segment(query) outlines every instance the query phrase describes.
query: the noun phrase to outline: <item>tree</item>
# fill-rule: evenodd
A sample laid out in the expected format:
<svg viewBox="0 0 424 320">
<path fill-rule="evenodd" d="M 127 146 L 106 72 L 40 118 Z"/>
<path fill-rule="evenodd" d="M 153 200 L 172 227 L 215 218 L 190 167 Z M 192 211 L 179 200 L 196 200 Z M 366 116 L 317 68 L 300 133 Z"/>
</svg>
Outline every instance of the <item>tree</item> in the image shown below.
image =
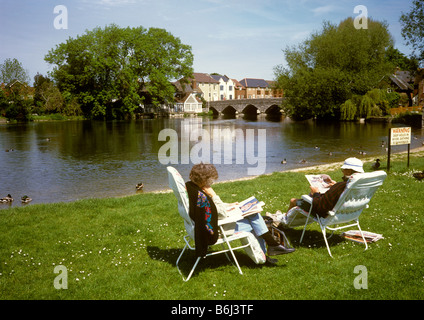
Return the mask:
<svg viewBox="0 0 424 320">
<path fill-rule="evenodd" d="M 55 66 L 51 74 L 62 94 L 76 96 L 85 115 L 91 118 L 122 118 L 128 115 L 132 115 L 135 109 L 148 97 L 150 102 L 156 105 L 173 100 L 174 91 L 171 81 L 178 78 L 191 76 L 193 59 L 190 46 L 182 44 L 180 40 L 163 29 L 151 28 L 147 30 L 142 27 L 132 28 L 120 28 L 113 24 L 102 29 L 97 28 L 84 34 L 59 45 L 45 56 L 45 60 Z"/>
<path fill-rule="evenodd" d="M 400 97 L 397 93 L 387 93 L 387 91 L 383 89 L 378 89 L 376 88 L 369 91 L 364 95 L 353 95 L 352 98 L 346 101 L 340 106 L 341 114 L 341 120 L 348 120 L 348 121 L 357 119 L 359 117 L 363 118 L 378 117 L 390 114 L 390 107 L 398 101 Z"/>
<path fill-rule="evenodd" d="M 394 69 L 400 68 L 398 69 L 405 71 L 409 71 L 413 74 L 416 74 L 417 70 L 419 66 L 419 62 L 415 57 L 411 57 L 409 58 L 402 53 L 396 48 L 392 47 L 394 46 L 389 46 L 389 47 L 386 51 L 386 60 L 392 64 Z"/>
<path fill-rule="evenodd" d="M 355 29 L 353 18 L 347 18 L 338 25 L 334 25 L 324 21 L 322 31 L 314 33 L 305 41 L 296 47 L 286 48 L 284 51 L 288 67 L 281 65 L 274 68 L 278 87 L 284 89 L 286 100 L 284 111 L 294 119 L 307 119 L 312 117 L 321 118 L 339 118 L 341 113 L 340 106 L 354 95 L 362 95 L 374 88 L 384 75 L 394 67 L 385 58 L 386 49 L 394 43 L 386 23 L 375 21 L 369 18 L 368 23 L 368 29 Z"/>
<path fill-rule="evenodd" d="M 31 112 L 33 101 L 33 99 L 30 99 L 29 88 L 27 84 L 19 81 L 14 81 L 13 83 L 6 86 L 5 89 L 5 94 L 7 97 L 7 105 L 5 113 L 6 118 L 21 121 L 29 121 L 31 117 Z"/>
<path fill-rule="evenodd" d="M 9 58 L 4 61 L 4 63 L 0 65 L 0 83 L 2 82 L 6 84 L 10 84 L 13 81 L 17 80 L 23 83 L 28 83 L 29 81 L 29 77 L 28 73 L 24 68 L 20 62 L 15 58 L 13 59 L 9 59 Z"/>
<path fill-rule="evenodd" d="M 419 60 L 424 61 L 424 0 L 414 0 L 410 9 L 410 12 L 406 13 L 402 13 L 400 18 L 400 22 L 402 26 L 401 32 L 403 37 L 406 41 L 406 44 L 411 46 L 413 49 L 413 54 L 416 54 Z"/>
</svg>

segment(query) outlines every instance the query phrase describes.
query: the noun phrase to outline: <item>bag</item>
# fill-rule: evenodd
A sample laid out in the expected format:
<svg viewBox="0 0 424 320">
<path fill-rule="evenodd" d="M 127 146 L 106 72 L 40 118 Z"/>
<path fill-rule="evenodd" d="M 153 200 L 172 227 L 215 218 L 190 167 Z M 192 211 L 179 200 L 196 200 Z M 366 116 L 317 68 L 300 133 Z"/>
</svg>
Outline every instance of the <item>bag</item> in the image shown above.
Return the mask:
<svg viewBox="0 0 424 320">
<path fill-rule="evenodd" d="M 287 239 L 283 231 L 277 228 L 273 225 L 274 220 L 270 217 L 267 216 L 263 217 L 263 218 L 267 226 L 269 231 L 275 240 L 280 244 L 286 247 L 289 247 L 289 244 Z"/>
</svg>

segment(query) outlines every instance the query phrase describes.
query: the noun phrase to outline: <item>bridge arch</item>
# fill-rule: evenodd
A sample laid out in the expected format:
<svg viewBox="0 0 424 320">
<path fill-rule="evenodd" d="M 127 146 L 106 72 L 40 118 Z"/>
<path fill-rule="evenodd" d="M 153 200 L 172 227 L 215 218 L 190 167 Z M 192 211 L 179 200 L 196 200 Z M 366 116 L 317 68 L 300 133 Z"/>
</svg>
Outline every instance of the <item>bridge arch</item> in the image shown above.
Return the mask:
<svg viewBox="0 0 424 320">
<path fill-rule="evenodd" d="M 242 99 L 218 101 L 212 101 L 208 103 L 209 107 L 213 112 L 218 114 L 223 113 L 231 114 L 242 113 L 246 112 L 252 114 L 264 113 L 267 114 L 278 114 L 279 110 L 279 106 L 282 102 L 283 98 L 268 98 L 264 99 Z"/>
<path fill-rule="evenodd" d="M 243 114 L 246 115 L 257 115 L 258 113 L 258 108 L 255 106 L 251 104 L 248 104 L 242 111 Z"/>
<path fill-rule="evenodd" d="M 237 110 L 232 106 L 230 105 L 228 106 L 222 110 L 222 114 L 224 114 L 226 116 L 235 116 L 237 112 Z"/>
<path fill-rule="evenodd" d="M 274 104 L 274 105 L 269 106 L 265 111 L 266 114 L 269 115 L 282 115 L 281 110 L 279 106 Z"/>
</svg>

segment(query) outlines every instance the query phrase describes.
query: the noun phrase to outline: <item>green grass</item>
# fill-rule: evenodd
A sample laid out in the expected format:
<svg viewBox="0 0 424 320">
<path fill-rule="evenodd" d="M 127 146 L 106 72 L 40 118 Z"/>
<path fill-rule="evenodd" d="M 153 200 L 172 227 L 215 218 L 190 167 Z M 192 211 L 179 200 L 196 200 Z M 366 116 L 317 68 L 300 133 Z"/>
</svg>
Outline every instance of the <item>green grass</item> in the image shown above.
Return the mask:
<svg viewBox="0 0 424 320">
<path fill-rule="evenodd" d="M 340 299 L 344 300 L 379 299 L 424 299 L 424 269 L 422 235 L 424 227 L 422 194 L 424 189 L 424 181 L 418 182 L 412 176 L 412 172 L 424 169 L 423 152 L 411 155 L 410 170 L 406 168 L 405 155 L 397 155 L 392 158 L 390 174 L 360 218 L 362 229 L 383 234 L 384 239 L 370 245 L 366 252 L 363 245 L 344 240 L 336 234 L 329 240 L 334 259 L 330 258 L 317 226 L 309 227 L 303 243 L 298 243 L 302 228 L 285 231 L 296 249 L 295 253 L 276 257 L 279 261 L 277 266 L 256 265 L 242 252 L 236 253 L 244 274 L 239 276 L 236 268 L 221 255 L 202 260 L 193 277 L 188 283 L 183 282 L 175 266 L 176 259 L 184 245 L 182 238 L 185 233 L 182 220 L 178 217 L 176 199 L 172 193 L 158 194 L 142 194 L 116 199 L 96 199 L 67 203 L 36 205 L 0 210 L 0 299 L 181 299 L 185 300 L 204 299 L 210 300 L 233 299 L 273 300 L 284 299 Z M 224 201 L 231 202 L 255 195 L 266 203 L 265 211 L 286 210 L 289 199 L 307 193 L 309 189 L 303 172 L 286 172 L 263 176 L 251 180 L 217 184 L 215 188 Z M 353 272 L 357 265 L 365 266 L 368 273 L 368 289 L 355 289 L 354 280 L 359 275 Z M 54 282 L 58 274 L 55 269 L 60 264 L 68 269 L 68 289 L 55 289 Z M 180 264 L 185 273 L 190 270 L 193 256 L 190 252 Z M 340 176 L 339 170 L 328 172 L 335 178 Z M 371 162 L 364 166 L 369 170 Z"/>
</svg>

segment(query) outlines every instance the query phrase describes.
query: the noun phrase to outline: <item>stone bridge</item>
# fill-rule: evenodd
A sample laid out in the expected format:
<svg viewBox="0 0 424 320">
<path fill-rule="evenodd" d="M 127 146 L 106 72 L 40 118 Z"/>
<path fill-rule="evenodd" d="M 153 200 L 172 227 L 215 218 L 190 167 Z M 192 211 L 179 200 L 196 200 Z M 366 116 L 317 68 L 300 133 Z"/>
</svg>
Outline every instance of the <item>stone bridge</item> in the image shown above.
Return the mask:
<svg viewBox="0 0 424 320">
<path fill-rule="evenodd" d="M 258 114 L 262 113 L 269 114 L 281 114 L 280 105 L 282 104 L 283 98 L 265 98 L 263 99 L 242 99 L 230 100 L 214 101 L 208 102 L 209 109 L 213 111 L 215 115 L 216 114 Z"/>
</svg>

